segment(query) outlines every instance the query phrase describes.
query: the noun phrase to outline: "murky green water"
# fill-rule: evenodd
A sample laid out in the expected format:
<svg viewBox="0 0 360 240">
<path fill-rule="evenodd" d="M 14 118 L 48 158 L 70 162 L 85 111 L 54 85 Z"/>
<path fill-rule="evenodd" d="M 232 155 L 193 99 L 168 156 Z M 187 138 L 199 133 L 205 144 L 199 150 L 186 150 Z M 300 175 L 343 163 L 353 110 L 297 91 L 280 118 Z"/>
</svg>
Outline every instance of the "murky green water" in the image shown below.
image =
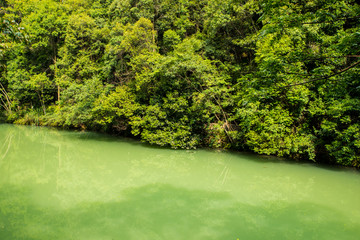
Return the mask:
<svg viewBox="0 0 360 240">
<path fill-rule="evenodd" d="M 145 239 L 188 240 L 217 239 L 221 240 L 284 239 L 360 239 L 360 174 L 354 171 L 322 168 L 307 164 L 298 164 L 241 154 L 206 150 L 188 151 L 179 151 L 155 148 L 136 142 L 92 133 L 59 131 L 44 128 L 0 125 L 0 240 L 30 239 L 37 240 L 79 240 L 140 240 Z"/>
</svg>

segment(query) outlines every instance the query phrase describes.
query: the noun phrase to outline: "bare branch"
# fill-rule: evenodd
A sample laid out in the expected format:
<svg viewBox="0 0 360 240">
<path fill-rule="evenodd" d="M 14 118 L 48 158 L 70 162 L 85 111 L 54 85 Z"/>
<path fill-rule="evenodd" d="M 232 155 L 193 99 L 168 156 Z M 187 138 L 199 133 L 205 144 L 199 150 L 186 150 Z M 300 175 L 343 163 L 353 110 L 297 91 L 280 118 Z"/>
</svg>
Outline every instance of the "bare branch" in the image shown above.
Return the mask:
<svg viewBox="0 0 360 240">
<path fill-rule="evenodd" d="M 353 17 L 349 17 L 339 18 L 332 20 L 328 21 L 330 20 L 322 21 L 306 22 L 300 23 L 303 25 L 317 24 L 324 23 L 333 23 L 337 21 L 345 20 L 358 19 L 360 18 L 360 16 L 357 16 Z"/>
<path fill-rule="evenodd" d="M 352 17 L 349 17 L 337 18 L 333 20 L 316 21 L 310 22 L 303 22 L 297 23 L 300 25 L 310 25 L 315 24 L 330 23 L 334 23 L 338 21 L 345 20 L 359 19 L 360 17 L 360 15 Z M 284 22 L 279 21 L 276 21 L 272 22 L 268 22 L 264 25 L 272 23 L 273 24 L 280 24 Z M 290 28 L 294 26 L 292 26 L 282 26 L 282 28 Z M 290 21 L 285 23 L 288 23 L 286 24 L 292 23 L 296 23 L 296 21 Z"/>
<path fill-rule="evenodd" d="M 328 79 L 332 77 L 343 73 L 356 66 L 360 64 L 360 61 L 359 61 L 335 73 L 328 76 L 325 76 L 323 77 L 310 80 L 309 80 L 301 83 L 291 84 L 284 87 L 290 87 L 295 86 L 302 85 L 313 82 L 323 80 Z"/>
</svg>

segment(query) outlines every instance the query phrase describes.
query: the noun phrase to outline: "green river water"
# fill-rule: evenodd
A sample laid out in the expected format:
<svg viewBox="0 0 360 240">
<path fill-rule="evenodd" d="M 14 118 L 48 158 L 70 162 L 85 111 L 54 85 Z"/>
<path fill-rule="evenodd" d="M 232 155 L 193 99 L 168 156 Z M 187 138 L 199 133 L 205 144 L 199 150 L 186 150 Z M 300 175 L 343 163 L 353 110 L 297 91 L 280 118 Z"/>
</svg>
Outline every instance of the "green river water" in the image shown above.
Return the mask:
<svg viewBox="0 0 360 240">
<path fill-rule="evenodd" d="M 0 240 L 30 239 L 35 240 L 150 240 L 154 239 L 175 240 L 203 240 L 302 239 L 360 239 L 360 175 L 358 171 L 344 169 L 321 167 L 306 163 L 295 163 L 273 158 L 213 150 L 175 150 L 156 148 L 132 140 L 85 132 L 60 131 L 52 129 L 1 124 L 0 129 Z"/>
</svg>

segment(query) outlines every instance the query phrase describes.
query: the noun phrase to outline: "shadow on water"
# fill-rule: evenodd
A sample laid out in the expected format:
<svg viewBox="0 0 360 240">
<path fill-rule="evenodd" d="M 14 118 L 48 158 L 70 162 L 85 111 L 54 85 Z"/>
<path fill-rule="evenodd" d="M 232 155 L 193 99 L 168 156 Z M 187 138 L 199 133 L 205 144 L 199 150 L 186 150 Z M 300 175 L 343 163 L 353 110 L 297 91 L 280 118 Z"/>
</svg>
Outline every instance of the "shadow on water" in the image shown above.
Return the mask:
<svg viewBox="0 0 360 240">
<path fill-rule="evenodd" d="M 238 158 L 240 159 L 244 159 L 261 164 L 265 166 L 267 165 L 265 164 L 277 164 L 281 163 L 290 165 L 294 165 L 306 167 L 313 167 L 322 169 L 335 172 L 348 172 L 359 173 L 359 169 L 354 168 L 352 167 L 348 167 L 336 165 L 332 165 L 328 164 L 315 162 L 310 160 L 297 161 L 292 159 L 267 155 L 261 155 L 254 153 L 248 152 L 244 152 L 229 150 L 218 150 L 219 151 Z M 209 151 L 217 151 L 217 150 L 209 149 Z"/>
<path fill-rule="evenodd" d="M 205 148 L 194 150 L 176 150 L 164 147 L 148 144 L 134 139 L 87 131 L 78 131 L 60 130 L 53 128 L 32 126 L 28 126 L 5 124 L 0 124 L 0 139 L 12 139 L 13 143 L 15 140 L 14 135 L 22 135 L 17 139 L 22 139 L 27 138 L 27 142 L 35 142 L 39 140 L 39 135 L 41 135 L 45 143 L 58 147 L 60 145 L 66 145 L 73 140 L 78 140 L 82 142 L 90 141 L 94 143 L 125 143 L 129 146 L 140 147 L 150 150 L 165 150 L 162 155 L 165 157 L 171 155 L 191 153 L 197 153 L 200 151 L 212 153 L 224 153 L 223 158 L 231 156 L 235 159 L 250 161 L 252 162 L 261 164 L 265 169 L 267 164 L 283 164 L 306 167 L 314 167 L 328 171 L 337 172 L 347 172 L 360 173 L 357 169 L 325 164 L 317 163 L 310 161 L 300 161 L 300 162 L 289 159 L 251 153 L 245 152 L 240 152 L 229 150 L 209 149 Z M 8 149 L 4 141 L 0 147 Z M 1 127 L 4 127 L 5 131 L 1 132 Z M 0 159 L 3 158 L 0 152 Z M 161 155 L 159 152 L 157 156 Z M 1 136 L 2 134 L 7 136 Z"/>
<path fill-rule="evenodd" d="M 26 131 L 31 139 L 35 135 L 40 134 L 45 135 L 49 134 L 59 139 L 63 139 L 63 141 L 73 140 L 90 141 L 95 141 L 109 143 L 125 143 L 134 146 L 140 146 L 147 149 L 162 150 L 168 150 L 175 152 L 189 152 L 194 153 L 198 151 L 198 150 L 210 152 L 222 152 L 229 155 L 254 162 L 262 164 L 283 163 L 291 165 L 295 165 L 313 167 L 335 172 L 350 172 L 359 173 L 358 169 L 353 168 L 314 162 L 312 161 L 296 161 L 291 159 L 275 157 L 276 156 L 261 155 L 248 152 L 242 152 L 230 150 L 201 148 L 196 150 L 173 149 L 169 148 L 142 142 L 140 140 L 126 137 L 117 136 L 89 131 L 81 131 L 60 129 L 48 127 L 29 126 L 6 124 L 0 124 L 8 129 L 8 136 L 19 130 L 23 130 L 26 135 Z M 169 155 L 168 151 L 165 153 Z"/>
<path fill-rule="evenodd" d="M 329 171 L 338 172 L 352 172 L 358 174 L 360 174 L 359 170 L 360 170 L 360 169 L 357 169 L 355 167 L 351 167 L 341 166 L 333 164 L 334 165 L 323 163 L 314 163 L 313 166 L 315 166 L 315 167 Z"/>
<path fill-rule="evenodd" d="M 225 193 L 186 189 L 164 184 L 151 184 L 141 187 L 128 189 L 123 192 L 117 201 L 109 202 L 82 203 L 70 209 L 62 209 L 40 208 L 33 203 L 28 189 L 9 186 L 3 186 L 0 190 L 0 239 L 5 240 L 32 239 L 36 240 L 61 239 L 114 239 L 165 239 L 194 239 L 198 240 L 205 239 L 233 240 L 240 239 L 250 240 L 258 239 L 355 239 L 360 233 L 360 223 L 352 223 L 340 213 L 325 207 L 304 202 L 295 203 L 281 202 L 266 202 L 261 205 L 250 205 L 237 202 L 229 195 Z"/>
<path fill-rule="evenodd" d="M 158 150 L 170 150 L 176 152 L 189 152 L 193 153 L 199 150 L 203 151 L 212 152 L 219 152 L 237 157 L 262 164 L 277 163 L 283 163 L 291 165 L 305 166 L 321 168 L 321 169 L 338 172 L 358 172 L 357 169 L 341 166 L 314 162 L 310 160 L 297 161 L 292 159 L 266 155 L 260 155 L 255 153 L 230 150 L 222 149 L 217 149 L 203 148 L 187 150 L 183 149 L 171 149 L 170 147 L 166 147 L 143 142 L 138 139 L 128 138 L 129 137 L 116 136 L 107 134 L 88 131 L 77 131 L 61 130 L 62 132 L 66 132 L 68 137 L 73 139 L 86 140 L 98 141 L 105 142 L 111 142 L 126 143 L 135 146 L 140 146 L 144 148 Z M 51 129 L 55 132 L 60 130 L 55 129 Z"/>
</svg>

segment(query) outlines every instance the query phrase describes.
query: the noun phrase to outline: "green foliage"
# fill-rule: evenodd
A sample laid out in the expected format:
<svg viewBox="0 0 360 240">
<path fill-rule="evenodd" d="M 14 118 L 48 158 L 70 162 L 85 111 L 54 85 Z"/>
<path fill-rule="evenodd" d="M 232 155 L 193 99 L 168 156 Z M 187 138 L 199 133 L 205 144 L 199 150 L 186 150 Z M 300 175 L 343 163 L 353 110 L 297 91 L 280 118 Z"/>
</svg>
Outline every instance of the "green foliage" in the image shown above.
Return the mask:
<svg viewBox="0 0 360 240">
<path fill-rule="evenodd" d="M 123 37 L 124 37 L 120 45 L 124 50 L 129 53 L 132 58 L 141 54 L 145 54 L 151 51 L 155 51 L 156 47 L 155 42 L 155 32 L 153 29 L 153 25 L 150 20 L 144 18 L 140 18 L 133 26 L 129 24 L 125 27 Z"/>
<path fill-rule="evenodd" d="M 166 57 L 162 57 L 157 53 L 150 53 L 146 55 L 134 57 L 131 62 L 132 66 L 139 71 L 136 75 L 133 83 L 131 85 L 134 89 L 139 102 L 144 106 L 144 111 L 132 119 L 133 134 L 136 135 L 140 134 L 143 140 L 160 145 L 169 145 L 174 148 L 195 148 L 199 143 L 199 139 L 198 132 L 201 131 L 201 126 L 195 126 L 200 116 L 195 111 L 194 97 L 199 87 L 205 84 L 206 78 L 208 73 L 206 68 L 211 68 L 211 64 L 199 55 L 194 52 L 201 47 L 200 41 L 195 39 L 189 39 L 177 46 L 177 50 L 171 55 Z"/>
<path fill-rule="evenodd" d="M 95 119 L 95 123 L 99 125 L 103 128 L 108 131 L 112 129 L 116 131 L 123 132 L 128 130 L 129 124 L 130 119 L 135 115 L 133 114 L 140 109 L 140 105 L 135 101 L 135 97 L 129 90 L 128 86 L 118 86 L 116 90 L 108 94 L 104 93 L 99 96 L 96 100 L 94 104 L 94 108 L 92 110 L 92 114 Z"/>
<path fill-rule="evenodd" d="M 140 115 L 133 117 L 130 123 L 132 127 L 132 132 L 135 136 L 141 134 L 141 138 L 146 141 L 152 144 L 156 144 L 162 146 L 170 146 L 173 148 L 195 148 L 199 144 L 199 140 L 197 136 L 193 134 L 189 125 L 189 119 L 185 116 L 175 122 L 175 121 L 168 120 L 167 111 L 170 111 L 167 108 L 163 109 L 158 105 L 152 105 L 145 107 Z"/>
<path fill-rule="evenodd" d="M 255 61 L 258 65 L 256 73 L 241 77 L 238 81 L 238 89 L 247 88 L 238 94 L 238 112 L 235 118 L 242 127 L 240 136 L 243 140 L 243 146 L 257 152 L 261 153 L 331 162 L 351 166 L 358 165 L 358 150 L 355 143 L 357 137 L 346 140 L 347 133 L 353 131 L 346 128 L 356 126 L 358 119 L 358 112 L 354 104 L 348 107 L 351 111 L 344 113 L 348 122 L 339 122 L 330 110 L 337 105 L 336 109 L 342 109 L 357 98 L 358 76 L 358 69 L 350 67 L 358 60 L 346 56 L 352 56 L 359 53 L 356 47 L 358 43 L 352 37 L 353 33 L 358 31 L 358 6 L 346 1 L 307 2 L 295 1 L 263 1 L 261 19 L 263 26 L 258 33 Z M 353 44 L 353 49 L 346 48 L 349 44 Z"/>
<path fill-rule="evenodd" d="M 250 103 L 246 106 L 238 110 L 237 116 L 241 122 L 242 130 L 241 128 L 242 133 L 241 137 L 244 142 L 244 144 L 254 151 L 263 154 L 283 156 L 290 156 L 294 158 L 301 158 L 315 160 L 315 149 L 313 141 L 315 137 L 310 134 L 307 134 L 304 130 L 295 126 L 293 119 L 288 111 L 279 107 L 272 108 L 268 106 L 264 108 L 260 107 L 260 102 Z"/>
<path fill-rule="evenodd" d="M 358 125 L 360 112 L 359 103 L 359 99 L 352 99 L 348 96 L 344 99 L 333 99 L 325 103 L 318 99 L 310 108 L 311 117 L 319 120 L 319 125 L 316 129 L 315 133 L 321 141 L 319 145 L 320 150 L 324 151 L 338 163 L 348 166 L 359 166 L 359 123 Z M 326 118 L 322 117 L 326 115 Z"/>
<path fill-rule="evenodd" d="M 74 83 L 67 88 L 63 93 L 62 98 L 60 105 L 59 114 L 64 117 L 62 125 L 66 126 L 70 126 L 86 128 L 87 125 L 91 127 L 93 120 L 92 111 L 95 106 L 96 99 L 102 94 L 103 89 L 103 85 L 96 77 L 85 81 L 84 84 L 78 84 Z"/>
<path fill-rule="evenodd" d="M 166 51 L 170 51 L 174 50 L 174 46 L 180 43 L 181 39 L 179 35 L 173 30 L 170 29 L 165 32 L 164 33 L 163 40 L 163 44 Z"/>
<path fill-rule="evenodd" d="M 67 26 L 64 46 L 59 51 L 60 58 L 56 64 L 60 78 L 65 86 L 73 79 L 80 81 L 91 78 L 99 73 L 101 68 L 98 61 L 102 57 L 105 47 L 105 39 L 108 32 L 107 28 L 99 29 L 94 19 L 85 13 L 72 15 L 69 19 L 69 23 Z"/>
<path fill-rule="evenodd" d="M 244 1 L 226 0 L 210 0 L 207 6 L 206 6 L 204 15 L 206 16 L 204 26 L 205 31 L 207 34 L 207 39 L 208 44 L 207 49 L 207 54 L 214 58 L 218 59 L 225 62 L 231 62 L 233 65 L 238 64 L 246 63 L 251 65 L 251 60 L 253 59 L 256 40 L 256 35 L 260 27 L 257 21 L 258 17 L 257 15 L 260 11 L 259 1 L 253 0 Z"/>
<path fill-rule="evenodd" d="M 26 1 L 10 0 L 0 9 L 0 75 L 0 115 L 6 117 L 8 121 L 24 124 L 50 125 L 71 128 L 91 129 L 134 136 L 152 144 L 177 148 L 194 148 L 202 146 L 250 150 L 256 153 L 360 167 L 360 137 L 359 132 L 360 100 L 360 37 L 360 6 L 353 0 L 330 1 L 270 0 L 161 0 L 157 1 L 141 0 L 32 0 Z"/>
</svg>

